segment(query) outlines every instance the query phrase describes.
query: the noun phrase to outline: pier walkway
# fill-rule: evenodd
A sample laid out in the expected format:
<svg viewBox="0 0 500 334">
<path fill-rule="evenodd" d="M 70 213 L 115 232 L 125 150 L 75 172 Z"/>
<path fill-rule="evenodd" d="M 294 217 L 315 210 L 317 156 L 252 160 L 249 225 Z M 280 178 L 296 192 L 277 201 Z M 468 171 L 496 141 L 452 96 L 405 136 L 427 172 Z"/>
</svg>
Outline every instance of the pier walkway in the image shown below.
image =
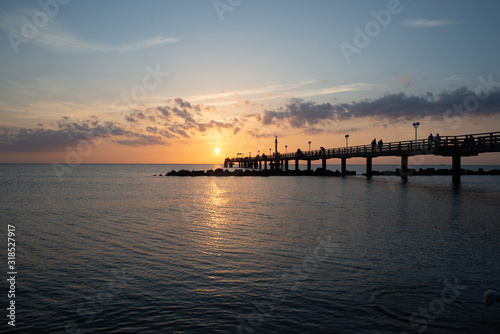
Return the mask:
<svg viewBox="0 0 500 334">
<path fill-rule="evenodd" d="M 275 140 L 275 152 L 270 156 L 263 154 L 254 156 L 227 158 L 224 163 L 225 167 L 230 167 L 237 163 L 239 167 L 267 169 L 269 164 L 269 169 L 280 169 L 289 170 L 289 161 L 293 160 L 295 164 L 295 169 L 299 171 L 299 161 L 307 161 L 307 170 L 311 170 L 311 161 L 316 160 L 322 160 L 322 169 L 326 170 L 326 160 L 331 159 L 341 159 L 341 174 L 346 175 L 347 159 L 359 157 L 366 158 L 366 176 L 372 176 L 372 164 L 373 158 L 384 156 L 401 156 L 401 166 L 400 175 L 404 178 L 408 178 L 408 158 L 417 155 L 427 155 L 446 156 L 452 158 L 452 183 L 460 183 L 461 167 L 461 157 L 476 156 L 482 153 L 493 152 L 500 152 L 500 132 L 494 132 L 452 136 L 443 136 L 431 139 L 410 140 L 395 142 L 384 143 L 380 146 L 371 144 L 328 149 L 305 151 L 297 150 L 297 152 L 281 154 L 277 149 L 277 136 Z"/>
</svg>

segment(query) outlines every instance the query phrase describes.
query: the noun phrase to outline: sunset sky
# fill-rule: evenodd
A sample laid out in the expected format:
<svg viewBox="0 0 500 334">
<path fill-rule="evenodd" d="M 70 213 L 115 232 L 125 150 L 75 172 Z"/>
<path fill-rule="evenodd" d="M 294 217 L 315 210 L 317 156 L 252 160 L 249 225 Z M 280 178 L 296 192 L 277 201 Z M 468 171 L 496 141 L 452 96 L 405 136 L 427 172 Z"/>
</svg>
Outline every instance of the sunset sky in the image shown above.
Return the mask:
<svg viewBox="0 0 500 334">
<path fill-rule="evenodd" d="M 498 42 L 500 2 L 496 0 L 474 1 L 385 0 L 381 1 L 217 0 L 134 1 L 25 0 L 0 2 L 0 162 L 75 162 L 75 153 L 81 163 L 222 163 L 225 156 L 234 157 L 238 153 L 268 152 L 277 134 L 280 151 L 306 150 L 311 140 L 311 149 L 343 147 L 348 133 L 350 145 L 369 144 L 374 137 L 386 142 L 413 139 L 413 122 L 420 121 L 419 137 L 426 138 L 431 132 L 440 136 L 500 131 L 500 46 Z M 479 164 L 500 164 L 500 154 L 486 154 L 466 159 L 462 163 Z M 427 157 L 425 163 L 450 163 L 449 158 Z M 374 163 L 398 162 L 379 158 Z"/>
</svg>

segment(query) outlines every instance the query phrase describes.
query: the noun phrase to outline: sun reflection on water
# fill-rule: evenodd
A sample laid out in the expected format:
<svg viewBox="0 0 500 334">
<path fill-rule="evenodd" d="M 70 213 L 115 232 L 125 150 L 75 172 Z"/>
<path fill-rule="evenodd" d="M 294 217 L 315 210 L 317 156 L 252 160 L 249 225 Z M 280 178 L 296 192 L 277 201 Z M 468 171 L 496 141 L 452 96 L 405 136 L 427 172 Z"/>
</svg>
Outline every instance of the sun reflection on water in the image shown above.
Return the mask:
<svg viewBox="0 0 500 334">
<path fill-rule="evenodd" d="M 225 242 L 224 237 L 227 233 L 227 228 L 228 218 L 227 211 L 229 199 L 227 195 L 227 189 L 219 184 L 220 180 L 211 180 L 206 189 L 206 191 L 203 197 L 204 201 L 203 204 L 205 215 L 203 226 L 206 227 L 203 232 L 206 237 L 205 244 L 209 247 L 211 255 L 212 254 L 220 255 L 220 251 L 223 250 L 223 246 Z"/>
</svg>

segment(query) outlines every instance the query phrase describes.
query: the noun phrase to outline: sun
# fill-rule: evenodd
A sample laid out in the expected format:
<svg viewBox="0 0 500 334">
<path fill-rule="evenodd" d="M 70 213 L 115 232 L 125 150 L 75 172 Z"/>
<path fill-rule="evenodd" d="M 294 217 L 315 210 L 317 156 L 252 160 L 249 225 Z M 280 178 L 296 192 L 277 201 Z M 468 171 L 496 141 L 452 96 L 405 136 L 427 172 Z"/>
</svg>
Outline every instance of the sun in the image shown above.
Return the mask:
<svg viewBox="0 0 500 334">
<path fill-rule="evenodd" d="M 215 154 L 219 154 L 220 153 L 220 149 L 218 148 L 215 149 Z"/>
</svg>

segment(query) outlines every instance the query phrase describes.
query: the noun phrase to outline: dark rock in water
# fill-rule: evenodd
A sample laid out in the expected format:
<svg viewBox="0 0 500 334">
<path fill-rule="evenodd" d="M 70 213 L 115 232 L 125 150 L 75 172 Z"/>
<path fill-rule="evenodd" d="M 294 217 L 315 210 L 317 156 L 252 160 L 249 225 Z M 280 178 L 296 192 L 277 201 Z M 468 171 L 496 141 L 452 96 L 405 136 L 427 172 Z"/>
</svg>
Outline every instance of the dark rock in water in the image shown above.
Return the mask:
<svg viewBox="0 0 500 334">
<path fill-rule="evenodd" d="M 178 176 L 188 176 L 190 175 L 190 171 L 186 170 L 182 169 L 184 170 L 181 170 L 178 172 Z"/>
<path fill-rule="evenodd" d="M 325 176 L 330 177 L 343 175 L 337 170 L 334 172 L 330 170 L 325 170 L 322 168 L 318 168 L 314 171 L 310 170 L 279 170 L 245 169 L 247 170 L 238 169 L 231 171 L 219 168 L 214 171 L 209 169 L 207 172 L 201 171 L 195 171 L 181 170 L 177 171 L 173 170 L 165 174 L 164 176 L 213 176 L 222 177 L 233 176 L 237 177 L 246 176 L 258 176 L 262 177 L 275 176 Z M 430 175 L 451 175 L 452 171 L 449 169 L 443 169 L 425 168 L 427 169 L 420 168 L 418 171 L 414 169 L 409 169 L 405 174 L 406 176 L 417 175 L 425 176 Z M 496 169 L 485 172 L 482 168 L 477 171 L 461 169 L 461 175 L 500 175 L 500 170 Z M 378 171 L 372 171 L 372 176 L 401 176 L 403 171 L 399 168 L 394 171 L 386 171 L 382 172 Z M 346 171 L 346 175 L 356 175 L 356 171 Z"/>
<path fill-rule="evenodd" d="M 229 176 L 230 174 L 228 170 L 224 170 L 220 168 L 219 168 L 214 171 L 215 176 Z"/>
</svg>

